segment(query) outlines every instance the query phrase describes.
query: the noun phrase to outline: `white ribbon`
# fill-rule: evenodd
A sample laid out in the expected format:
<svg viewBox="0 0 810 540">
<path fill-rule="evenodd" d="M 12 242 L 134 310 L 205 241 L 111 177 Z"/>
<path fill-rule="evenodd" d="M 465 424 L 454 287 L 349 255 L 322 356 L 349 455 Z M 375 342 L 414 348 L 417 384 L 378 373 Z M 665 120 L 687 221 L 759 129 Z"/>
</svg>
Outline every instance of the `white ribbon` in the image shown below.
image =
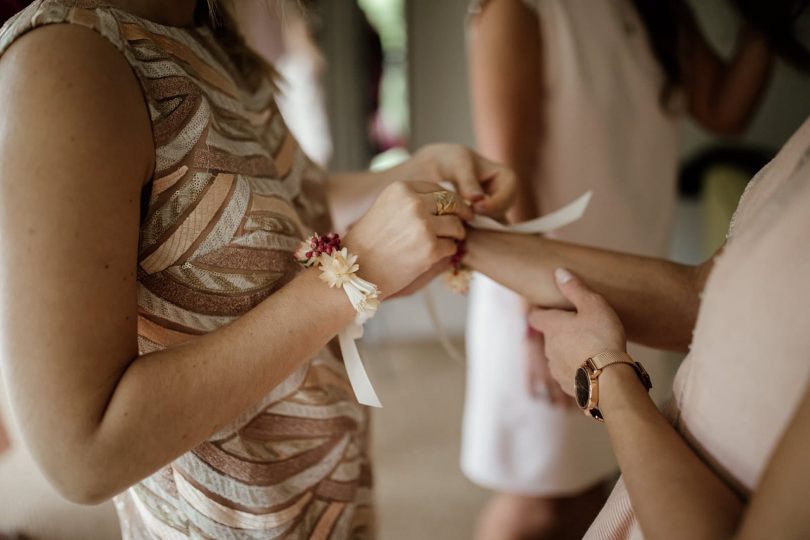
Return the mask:
<svg viewBox="0 0 810 540">
<path fill-rule="evenodd" d="M 468 225 L 477 229 L 518 234 L 526 234 L 530 235 L 548 233 L 579 220 L 586 210 L 593 192 L 588 191 L 571 203 L 553 212 L 532 220 L 510 225 L 505 225 L 491 218 L 477 214 Z"/>
<path fill-rule="evenodd" d="M 363 326 L 353 322 L 338 334 L 339 343 L 344 363 L 351 386 L 359 403 L 364 405 L 381 408 L 382 406 L 366 372 L 355 341 L 363 337 Z"/>
<path fill-rule="evenodd" d="M 573 202 L 554 212 L 532 220 L 512 225 L 504 225 L 489 217 L 477 215 L 467 225 L 477 229 L 516 234 L 544 234 L 572 223 L 581 218 L 588 206 L 592 193 L 588 191 Z M 363 327 L 355 321 L 338 334 L 340 347 L 349 380 L 358 402 L 364 405 L 378 407 L 382 406 L 366 372 L 355 341 L 363 337 Z M 444 346 L 450 356 L 454 358 L 463 358 L 446 336 L 439 320 L 433 298 L 426 290 L 424 298 L 429 315 L 433 322 Z"/>
</svg>

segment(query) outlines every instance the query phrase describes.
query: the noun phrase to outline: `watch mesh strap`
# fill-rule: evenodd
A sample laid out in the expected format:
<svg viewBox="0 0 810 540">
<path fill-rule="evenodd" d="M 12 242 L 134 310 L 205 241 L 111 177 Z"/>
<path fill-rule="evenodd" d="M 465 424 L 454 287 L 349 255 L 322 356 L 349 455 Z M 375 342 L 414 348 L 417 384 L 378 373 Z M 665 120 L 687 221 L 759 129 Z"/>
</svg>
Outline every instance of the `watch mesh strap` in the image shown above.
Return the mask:
<svg viewBox="0 0 810 540">
<path fill-rule="evenodd" d="M 617 363 L 625 363 L 634 366 L 635 362 L 627 353 L 619 351 L 606 351 L 591 357 L 591 361 L 596 369 L 601 370 L 610 365 Z"/>
<path fill-rule="evenodd" d="M 626 352 L 618 351 L 605 351 L 594 356 L 589 359 L 593 367 L 600 372 L 610 365 L 621 363 L 630 365 L 635 371 L 645 388 L 649 391 L 652 387 L 652 382 L 648 374 L 641 364 L 635 361 Z"/>
</svg>

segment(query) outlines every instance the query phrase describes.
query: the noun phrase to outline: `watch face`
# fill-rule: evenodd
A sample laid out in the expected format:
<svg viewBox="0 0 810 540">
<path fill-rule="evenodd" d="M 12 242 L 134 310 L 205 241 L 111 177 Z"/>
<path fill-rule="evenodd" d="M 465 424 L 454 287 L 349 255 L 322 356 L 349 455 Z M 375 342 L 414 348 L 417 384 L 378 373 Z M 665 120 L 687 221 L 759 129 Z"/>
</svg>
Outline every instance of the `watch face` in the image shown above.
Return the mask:
<svg viewBox="0 0 810 540">
<path fill-rule="evenodd" d="M 577 403 L 581 409 L 585 409 L 588 405 L 590 398 L 590 379 L 587 372 L 584 368 L 579 368 L 576 373 L 575 378 L 575 395 Z"/>
</svg>

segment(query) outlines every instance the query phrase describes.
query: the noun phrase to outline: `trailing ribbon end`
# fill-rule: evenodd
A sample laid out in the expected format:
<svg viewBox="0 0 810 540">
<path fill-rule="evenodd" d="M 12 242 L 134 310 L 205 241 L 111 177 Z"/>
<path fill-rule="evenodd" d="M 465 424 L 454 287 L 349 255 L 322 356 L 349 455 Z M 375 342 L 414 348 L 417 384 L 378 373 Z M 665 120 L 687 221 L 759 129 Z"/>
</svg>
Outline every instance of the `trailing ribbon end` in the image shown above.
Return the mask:
<svg viewBox="0 0 810 540">
<path fill-rule="evenodd" d="M 358 330 L 357 325 L 351 324 L 338 334 L 339 343 L 344 363 L 350 383 L 357 399 L 360 404 L 373 407 L 382 408 L 381 403 L 370 381 L 361 359 L 355 342 L 355 338 L 358 334 Z M 362 328 L 360 328 L 359 335 L 362 335 Z"/>
</svg>

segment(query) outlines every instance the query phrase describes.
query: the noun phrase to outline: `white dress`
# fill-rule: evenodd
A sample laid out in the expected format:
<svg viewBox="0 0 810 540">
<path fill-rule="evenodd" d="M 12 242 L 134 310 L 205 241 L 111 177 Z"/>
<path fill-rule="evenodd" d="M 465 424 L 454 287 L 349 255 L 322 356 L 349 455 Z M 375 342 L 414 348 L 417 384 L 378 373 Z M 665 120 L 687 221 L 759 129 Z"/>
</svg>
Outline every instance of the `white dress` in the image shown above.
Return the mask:
<svg viewBox="0 0 810 540">
<path fill-rule="evenodd" d="M 581 220 L 553 234 L 556 239 L 652 256 L 667 255 L 676 196 L 676 174 L 679 140 L 679 117 L 661 107 L 662 72 L 648 44 L 646 31 L 630 0 L 526 0 L 539 15 L 548 99 L 544 102 L 547 130 L 540 153 L 541 167 L 535 186 L 539 211 L 546 214 L 570 202 L 585 191 L 594 190 L 591 206 Z M 521 346 L 526 324 L 520 297 L 478 274 L 472 285 L 467 333 L 468 371 L 461 462 L 465 474 L 476 483 L 499 491 L 545 496 L 574 494 L 613 474 L 617 467 L 604 429 L 575 409 L 564 410 L 529 396 Z M 655 387 L 667 390 L 676 366 L 667 366 L 661 353 L 635 348 L 630 352 L 651 371 Z"/>
</svg>

